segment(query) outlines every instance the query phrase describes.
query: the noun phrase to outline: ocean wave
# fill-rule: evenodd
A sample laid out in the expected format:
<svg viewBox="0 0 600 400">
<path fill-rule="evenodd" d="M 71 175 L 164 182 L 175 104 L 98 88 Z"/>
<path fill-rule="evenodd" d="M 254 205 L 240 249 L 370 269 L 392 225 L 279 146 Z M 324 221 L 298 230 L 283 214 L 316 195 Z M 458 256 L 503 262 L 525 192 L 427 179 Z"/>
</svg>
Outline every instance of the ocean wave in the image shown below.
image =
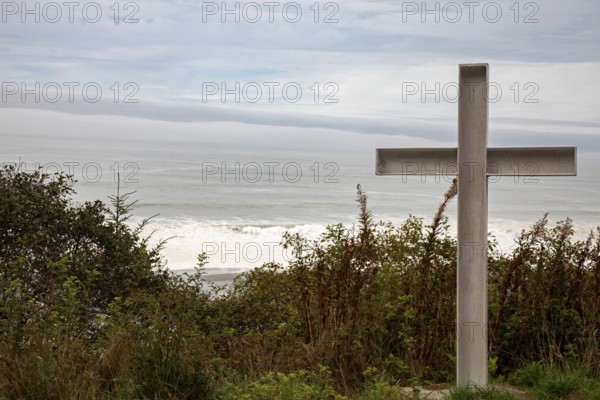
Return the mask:
<svg viewBox="0 0 600 400">
<path fill-rule="evenodd" d="M 291 250 L 283 248 L 281 243 L 284 233 L 299 234 L 309 239 L 317 239 L 325 230 L 328 222 L 316 223 L 301 221 L 246 220 L 238 218 L 211 220 L 202 220 L 186 217 L 157 217 L 149 221 L 142 233 L 143 237 L 152 234 L 149 244 L 157 244 L 160 240 L 168 238 L 162 253 L 168 267 L 173 270 L 192 269 L 196 266 L 198 253 L 205 252 L 208 256 L 207 270 L 222 271 L 233 269 L 235 273 L 246 271 L 267 262 L 275 262 L 285 264 L 292 259 Z M 513 250 L 516 237 L 524 230 L 528 230 L 539 218 L 523 221 L 505 218 L 489 217 L 489 231 L 498 245 L 498 250 L 504 253 L 509 253 Z M 582 240 L 597 227 L 591 223 L 579 223 L 575 220 L 574 231 L 574 240 Z M 456 219 L 452 215 L 449 219 L 449 233 L 456 236 Z M 140 222 L 142 218 L 134 218 L 130 222 L 134 225 Z M 559 220 L 550 218 L 548 226 L 552 226 Z M 398 226 L 403 221 L 396 219 L 394 223 Z M 428 224 L 429 218 L 424 216 L 424 222 Z M 351 223 L 343 224 L 350 227 Z"/>
<path fill-rule="evenodd" d="M 291 252 L 283 247 L 281 243 L 284 233 L 300 234 L 310 239 L 316 238 L 325 230 L 326 224 L 303 224 L 291 223 L 279 224 L 268 221 L 256 223 L 236 219 L 230 220 L 201 221 L 190 218 L 170 218 L 158 217 L 149 221 L 142 232 L 143 237 L 152 234 L 149 244 L 154 245 L 163 239 L 168 239 L 164 246 L 163 255 L 168 267 L 174 270 L 195 268 L 198 253 L 205 252 L 208 256 L 208 263 L 205 267 L 222 270 L 224 268 L 237 268 L 241 270 L 248 270 L 267 262 L 275 262 L 284 263 L 291 260 Z M 140 218 L 132 219 L 132 225 L 140 222 Z"/>
</svg>

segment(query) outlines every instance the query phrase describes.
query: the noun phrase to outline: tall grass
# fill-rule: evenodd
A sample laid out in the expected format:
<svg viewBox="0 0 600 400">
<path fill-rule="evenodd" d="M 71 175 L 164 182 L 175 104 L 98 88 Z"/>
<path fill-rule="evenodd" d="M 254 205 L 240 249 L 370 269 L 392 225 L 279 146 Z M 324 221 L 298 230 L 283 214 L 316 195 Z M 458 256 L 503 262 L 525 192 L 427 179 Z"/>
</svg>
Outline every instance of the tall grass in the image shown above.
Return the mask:
<svg viewBox="0 0 600 400">
<path fill-rule="evenodd" d="M 527 389 L 532 394 L 535 399 L 546 400 L 560 400 L 564 399 L 573 400 L 591 400 L 600 399 L 600 382 L 579 365 L 566 364 L 560 367 L 552 367 L 548 364 L 544 364 L 540 362 L 535 362 L 526 365 L 511 374 L 508 380 L 511 384 Z"/>
</svg>

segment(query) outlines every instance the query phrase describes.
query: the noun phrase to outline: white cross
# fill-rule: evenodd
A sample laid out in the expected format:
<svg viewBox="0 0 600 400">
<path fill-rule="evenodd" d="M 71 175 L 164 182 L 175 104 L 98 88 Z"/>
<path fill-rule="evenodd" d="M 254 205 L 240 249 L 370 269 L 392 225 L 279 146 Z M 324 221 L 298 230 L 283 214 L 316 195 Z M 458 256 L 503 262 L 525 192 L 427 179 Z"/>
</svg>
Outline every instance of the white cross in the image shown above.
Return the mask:
<svg viewBox="0 0 600 400">
<path fill-rule="evenodd" d="M 487 335 L 488 313 L 487 286 L 488 176 L 566 176 L 577 175 L 576 147 L 508 148 L 487 148 L 489 68 L 488 64 L 467 64 L 459 66 L 458 148 L 420 149 L 376 149 L 376 175 L 458 175 L 458 243 L 457 284 L 457 386 L 472 384 L 479 386 L 487 385 L 488 340 Z"/>
</svg>

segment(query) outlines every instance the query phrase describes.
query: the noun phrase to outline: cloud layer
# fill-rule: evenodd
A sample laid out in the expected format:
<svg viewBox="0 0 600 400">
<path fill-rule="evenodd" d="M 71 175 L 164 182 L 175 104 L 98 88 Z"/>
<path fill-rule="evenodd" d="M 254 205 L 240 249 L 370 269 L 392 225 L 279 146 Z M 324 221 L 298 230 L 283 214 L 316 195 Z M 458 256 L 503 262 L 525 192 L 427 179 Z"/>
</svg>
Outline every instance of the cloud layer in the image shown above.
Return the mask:
<svg viewBox="0 0 600 400">
<path fill-rule="evenodd" d="M 41 124 L 44 109 L 74 114 L 93 114 L 185 123 L 229 123 L 243 139 L 246 125 L 346 132 L 350 134 L 390 135 L 441 144 L 456 142 L 456 106 L 452 89 L 457 81 L 458 63 L 489 62 L 497 96 L 491 107 L 491 145 L 575 144 L 589 150 L 600 150 L 597 89 L 600 85 L 600 27 L 600 4 L 593 0 L 583 0 L 575 4 L 554 0 L 542 2 L 403 2 L 391 1 L 297 2 L 210 2 L 153 0 L 142 3 L 82 2 L 70 9 L 62 3 L 35 2 L 3 4 L 0 37 L 0 69 L 2 73 L 2 107 L 35 109 Z M 92 83 L 103 91 L 100 99 L 93 103 L 82 97 L 81 88 Z M 48 101 L 56 87 L 51 82 L 59 83 L 64 94 L 57 103 Z M 75 97 L 70 103 L 65 82 L 76 82 Z M 19 123 L 2 129 L 2 135 L 17 134 Z M 223 89 L 229 90 L 223 101 Z M 122 103 L 134 99 L 138 103 Z"/>
</svg>

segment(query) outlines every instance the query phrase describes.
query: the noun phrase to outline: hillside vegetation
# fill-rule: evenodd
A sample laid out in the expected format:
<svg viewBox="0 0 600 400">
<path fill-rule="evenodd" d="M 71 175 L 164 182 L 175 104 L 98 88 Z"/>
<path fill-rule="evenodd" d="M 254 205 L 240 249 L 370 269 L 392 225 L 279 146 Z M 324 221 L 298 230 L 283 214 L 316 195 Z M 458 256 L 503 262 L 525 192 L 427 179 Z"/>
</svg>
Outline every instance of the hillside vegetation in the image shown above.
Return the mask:
<svg viewBox="0 0 600 400">
<path fill-rule="evenodd" d="M 152 248 L 140 234 L 142 226 L 133 229 L 127 222 L 132 207 L 127 195 L 114 196 L 109 207 L 99 201 L 77 204 L 72 200 L 73 182 L 69 176 L 21 172 L 7 165 L 0 172 L 0 399 L 400 399 L 409 396 L 399 387 L 453 381 L 455 364 L 456 239 L 450 235 L 444 209 L 456 194 L 455 186 L 449 189 L 430 223 L 412 216 L 399 226 L 375 221 L 367 207 L 367 195 L 357 187 L 358 220 L 353 228 L 331 224 L 315 242 L 298 235 L 285 235 L 281 241 L 295 254 L 289 265 L 265 264 L 238 277 L 229 289 L 212 285 L 202 278 L 206 255 L 199 254 L 197 273 L 181 277 L 167 271 L 160 259 L 160 246 Z M 596 378 L 600 377 L 600 230 L 584 241 L 575 241 L 570 219 L 549 227 L 545 215 L 533 227 L 517 236 L 510 253 L 503 253 L 492 240 L 489 249 L 489 304 L 490 371 L 495 379 L 530 388 L 536 398 L 595 398 Z M 552 391 L 558 377 L 573 376 L 577 382 L 569 393 Z"/>
</svg>

